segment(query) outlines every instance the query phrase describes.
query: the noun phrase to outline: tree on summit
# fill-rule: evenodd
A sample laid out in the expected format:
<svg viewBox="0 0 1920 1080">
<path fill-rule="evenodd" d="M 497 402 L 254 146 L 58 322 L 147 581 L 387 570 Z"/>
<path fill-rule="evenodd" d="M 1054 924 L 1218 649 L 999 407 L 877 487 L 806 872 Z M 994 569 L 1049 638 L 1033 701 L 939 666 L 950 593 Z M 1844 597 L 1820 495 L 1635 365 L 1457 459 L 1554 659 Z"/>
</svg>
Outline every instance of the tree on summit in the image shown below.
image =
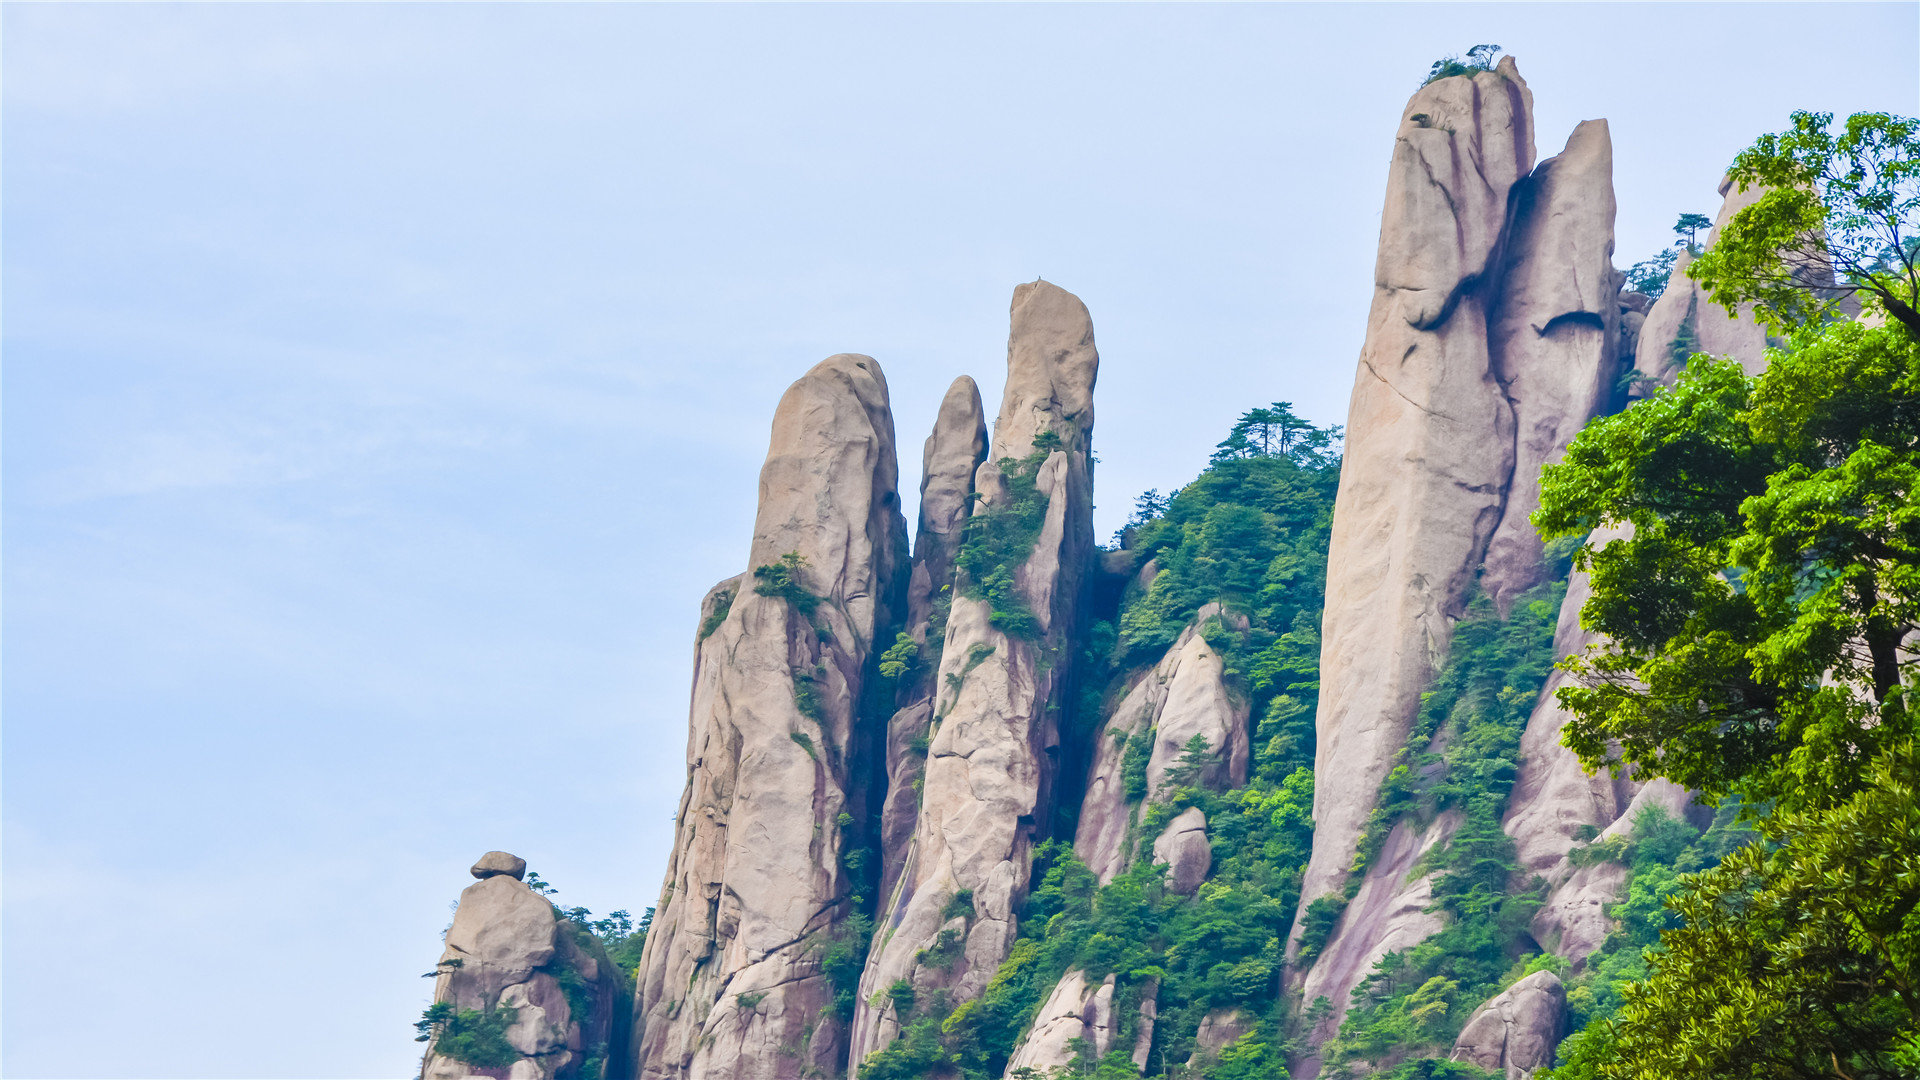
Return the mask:
<svg viewBox="0 0 1920 1080">
<path fill-rule="evenodd" d="M 1313 464 L 1326 455 L 1338 434 L 1339 428 L 1322 429 L 1295 415 L 1291 402 L 1277 402 L 1267 407 L 1252 409 L 1242 415 L 1210 458 L 1210 463 L 1255 456 L 1287 456 L 1302 464 Z"/>
</svg>

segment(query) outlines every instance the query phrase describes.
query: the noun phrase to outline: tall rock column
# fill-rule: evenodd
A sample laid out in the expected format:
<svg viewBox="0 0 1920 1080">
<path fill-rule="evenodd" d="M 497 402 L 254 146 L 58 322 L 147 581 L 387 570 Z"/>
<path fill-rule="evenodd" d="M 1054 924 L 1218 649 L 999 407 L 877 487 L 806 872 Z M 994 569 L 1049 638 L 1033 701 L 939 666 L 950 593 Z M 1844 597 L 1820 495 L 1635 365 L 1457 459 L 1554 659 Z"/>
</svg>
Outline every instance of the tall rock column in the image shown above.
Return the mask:
<svg viewBox="0 0 1920 1080">
<path fill-rule="evenodd" d="M 1531 95 L 1510 57 L 1494 71 L 1437 80 L 1416 92 L 1403 113 L 1390 169 L 1368 333 L 1358 365 L 1330 546 L 1317 733 L 1314 848 L 1303 880 L 1302 905 L 1343 888 L 1359 837 L 1394 754 L 1406 741 L 1422 693 L 1443 656 L 1501 512 L 1513 469 L 1514 413 L 1489 363 L 1487 318 L 1500 261 L 1510 190 L 1533 165 Z"/>
<path fill-rule="evenodd" d="M 1098 362 L 1090 316 L 1079 298 L 1047 282 L 1018 285 L 1012 300 L 1007 382 L 989 456 L 975 474 L 979 506 L 946 626 L 919 817 L 905 865 L 877 923 L 854 1024 L 852 1064 L 888 1044 L 903 1021 L 886 990 L 903 980 L 915 987 L 917 1003 L 943 995 L 951 1005 L 976 997 L 1008 953 L 1015 936 L 1015 914 L 1028 886 L 1029 851 L 1051 816 L 1052 759 L 1058 753 L 1055 707 L 1068 691 L 1070 645 L 1093 547 L 1090 442 Z"/>
<path fill-rule="evenodd" d="M 924 661 L 942 647 L 954 573 L 953 564 L 971 508 L 975 474 L 986 457 L 988 440 L 983 406 L 974 380 L 964 374 L 951 383 L 924 447 L 918 523 L 908 594 L 907 633 L 919 647 L 918 667 L 901 682 L 898 708 L 889 723 L 886 748 L 887 788 L 880 826 L 882 868 L 879 897 L 889 897 L 905 867 L 918 814 L 922 767 L 930 731 L 938 666 Z"/>
<path fill-rule="evenodd" d="M 1609 129 L 1605 119 L 1579 123 L 1561 154 L 1542 162 L 1516 190 L 1512 229 L 1489 339 L 1493 368 L 1516 413 L 1514 465 L 1504 512 L 1487 548 L 1480 585 L 1503 614 L 1514 597 L 1547 579 L 1545 549 L 1529 517 L 1539 506 L 1538 478 L 1544 465 L 1558 460 L 1575 434 L 1607 405 L 1616 376 L 1621 277 L 1613 268 L 1615 209 Z"/>
<path fill-rule="evenodd" d="M 903 605 L 907 566 L 892 420 L 885 379 L 878 364 L 867 356 L 840 354 L 821 362 L 790 387 L 776 409 L 747 573 L 721 585 L 708 598 L 696 651 L 686 787 L 666 881 L 638 973 L 637 1075 L 644 1078 L 791 1078 L 839 1071 L 845 1060 L 845 1033 L 832 1008 L 834 992 L 819 964 L 822 947 L 850 911 L 842 814 L 864 821 L 865 774 L 879 757 L 880 724 L 862 721 L 860 703 L 876 642 L 891 642 Z"/>
</svg>

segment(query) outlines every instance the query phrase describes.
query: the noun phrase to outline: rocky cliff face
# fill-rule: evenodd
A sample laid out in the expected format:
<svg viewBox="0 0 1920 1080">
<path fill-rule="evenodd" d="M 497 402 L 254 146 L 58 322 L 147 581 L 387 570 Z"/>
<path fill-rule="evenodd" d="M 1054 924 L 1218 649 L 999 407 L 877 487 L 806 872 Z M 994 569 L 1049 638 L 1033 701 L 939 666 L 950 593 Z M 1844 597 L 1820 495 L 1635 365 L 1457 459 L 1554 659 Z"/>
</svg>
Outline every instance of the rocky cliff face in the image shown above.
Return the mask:
<svg viewBox="0 0 1920 1080">
<path fill-rule="evenodd" d="M 597 1080 L 604 1065 L 623 1056 L 626 1000 L 624 978 L 591 935 L 560 915 L 552 904 L 523 884 L 526 862 L 504 852 L 490 852 L 471 869 L 478 882 L 463 891 L 435 976 L 435 1008 L 446 1007 L 433 1029 L 421 1072 L 424 1080 L 453 1080 L 473 1076 L 536 1080 Z"/>
<path fill-rule="evenodd" d="M 1093 554 L 1090 443 L 1098 360 L 1090 317 L 1077 297 L 1047 282 L 1016 287 L 1011 308 L 1007 382 L 989 456 L 974 477 L 984 523 L 977 557 L 953 595 L 943 644 L 918 821 L 894 889 L 883 909 L 860 991 L 853 1035 L 853 1061 L 861 1060 L 896 1037 L 901 1020 L 885 990 L 904 980 L 922 1001 L 940 992 L 954 1005 L 979 995 L 1014 941 L 1016 912 L 1028 889 L 1029 852 L 1049 819 L 1053 762 L 1058 752 L 1055 707 L 1067 689 L 1068 667 L 1042 661 L 1073 640 L 1084 579 Z M 970 912 L 953 911 L 961 894 L 969 896 Z"/>
<path fill-rule="evenodd" d="M 1535 165 L 1531 95 L 1510 58 L 1494 70 L 1435 80 L 1412 96 L 1394 141 L 1366 341 L 1356 371 L 1313 671 L 1318 595 L 1290 565 L 1317 566 L 1333 461 L 1259 447 L 1263 461 L 1226 460 L 1142 529 L 1154 558 L 1130 548 L 1094 559 L 1091 448 L 1098 355 L 1086 306 L 1045 281 L 1018 286 L 1011 305 L 1006 388 L 991 435 L 972 379 L 952 383 L 925 444 L 916 549 L 907 556 L 886 380 L 871 357 L 838 354 L 796 381 L 776 411 L 749 562 L 702 601 L 690 714 L 687 777 L 668 874 L 640 963 L 627 1074 L 654 1080 L 774 1080 L 854 1075 L 875 1051 L 878 1077 L 927 1076 L 990 1075 L 1047 1072 L 1106 1055 L 1166 1074 L 1207 1075 L 1223 1053 L 1277 1069 L 1278 1049 L 1304 1033 L 1307 1051 L 1286 1064 L 1303 1080 L 1320 1071 L 1319 1047 L 1345 1067 L 1422 1051 L 1522 1078 L 1549 1061 L 1566 1024 L 1565 987 L 1545 970 L 1507 987 L 1480 973 L 1448 1002 L 1457 1018 L 1484 996 L 1455 1042 L 1361 1053 L 1342 1024 L 1350 1002 L 1386 1009 L 1374 966 L 1449 928 L 1447 861 L 1461 849 L 1518 861 L 1509 899 L 1539 876 L 1549 891 L 1528 929 L 1576 977 L 1604 937 L 1627 870 L 1611 861 L 1576 865 L 1576 847 L 1627 832 L 1641 807 L 1697 815 L 1676 786 L 1586 773 L 1563 746 L 1556 671 L 1529 713 L 1519 685 L 1494 682 L 1500 743 L 1474 712 L 1420 714 L 1471 603 L 1451 674 L 1484 629 L 1524 626 L 1530 665 L 1545 653 L 1547 553 L 1530 525 L 1539 475 L 1590 417 L 1620 404 L 1619 374 L 1630 357 L 1648 386 L 1685 344 L 1762 365 L 1765 333 L 1706 304 L 1679 269 L 1659 302 L 1623 292 L 1613 264 L 1612 148 L 1605 120 L 1581 122 L 1560 154 Z M 516 1010 L 500 1035 L 514 1060 L 476 1066 L 445 1036 L 431 1046 L 424 1075 L 563 1080 L 621 1053 L 606 1003 L 621 990 L 602 954 L 516 879 L 524 864 L 491 855 L 461 905 L 435 989 L 450 1010 Z M 1085 873 L 1049 896 L 1010 965 L 1037 845 L 1073 824 L 1073 851 L 1102 886 L 1146 861 L 1164 865 L 1166 888 L 1124 881 L 1137 903 L 1110 923 Z M 1439 794 L 1448 740 L 1477 729 L 1486 791 L 1513 783 L 1506 807 Z M 1243 515 L 1253 579 L 1204 576 L 1235 554 L 1196 539 L 1220 510 Z M 1560 657 L 1595 643 L 1577 620 L 1589 586 L 1574 573 L 1553 636 Z M 1376 819 L 1384 781 L 1401 753 L 1416 777 Z M 1148 602 L 1163 558 L 1180 606 Z M 1088 943 L 1125 940 L 1128 962 L 1109 966 Z M 1717 230 L 1752 197 L 1724 191 Z M 1317 487 L 1249 494 L 1313 474 Z M 1315 823 L 1309 857 L 1302 820 L 1308 789 Z M 1290 933 L 1286 897 L 1297 879 L 1302 893 Z M 1305 1033 L 1285 1027 L 1305 1010 L 1320 1019 Z"/>
<path fill-rule="evenodd" d="M 1195 781 L 1216 791 L 1239 786 L 1246 781 L 1248 754 L 1248 717 L 1245 699 L 1234 695 L 1227 687 L 1222 659 L 1201 632 L 1211 618 L 1233 619 L 1217 604 L 1206 604 L 1157 664 L 1134 676 L 1134 681 L 1101 730 L 1094 747 L 1075 840 L 1075 854 L 1105 883 L 1130 864 L 1142 839 L 1153 845 L 1157 838 L 1136 836 L 1141 813 L 1162 794 L 1169 771 L 1178 761 L 1195 735 L 1208 740 L 1209 763 Z M 1129 794 L 1124 768 L 1129 749 L 1138 740 L 1152 740 L 1140 794 Z"/>
<path fill-rule="evenodd" d="M 1400 305 L 1384 272 L 1356 384 L 1341 490 L 1335 513 L 1322 658 L 1314 847 L 1301 907 L 1330 893 L 1347 901 L 1324 947 L 1297 979 L 1305 1002 L 1326 997 L 1334 1008 L 1313 1033 L 1315 1043 L 1338 1031 L 1351 992 L 1387 953 L 1410 948 L 1445 925 L 1431 907 L 1432 874 L 1416 875 L 1422 854 L 1448 842 L 1459 821 L 1451 811 L 1422 824 L 1410 818 L 1396 824 L 1358 882 L 1343 880 L 1394 754 L 1407 744 L 1418 703 L 1445 657 L 1452 626 L 1477 586 L 1503 614 L 1517 596 L 1548 578 L 1544 548 L 1527 517 L 1538 506 L 1537 477 L 1589 419 L 1606 408 L 1618 365 L 1621 277 L 1613 268 L 1612 149 L 1604 120 L 1579 124 L 1562 152 L 1523 176 L 1507 173 L 1505 229 L 1468 250 L 1489 252 L 1445 323 L 1423 331 L 1411 315 L 1382 318 Z M 1478 235 L 1458 222 L 1460 197 L 1422 203 L 1401 193 L 1445 173 L 1400 163 L 1415 152 L 1406 139 L 1437 141 L 1403 124 L 1387 202 L 1427 205 L 1427 219 L 1383 217 L 1381 265 L 1466 264 L 1466 255 L 1428 255 L 1430 246 L 1459 246 Z M 1513 110 L 1462 115 L 1444 135 L 1470 146 L 1531 129 L 1530 98 L 1516 89 Z M 1465 92 L 1433 93 L 1456 77 L 1428 85 L 1408 105 L 1409 119 Z M 1474 78 L 1476 84 L 1519 77 L 1505 66 Z M 1385 656 L 1362 649 L 1362 642 L 1388 643 Z M 1496 198 L 1491 188 L 1467 188 L 1480 201 Z M 1396 356 L 1398 383 L 1380 375 Z"/>
<path fill-rule="evenodd" d="M 1496 71 L 1438 80 L 1416 92 L 1403 113 L 1390 168 L 1371 313 L 1349 410 L 1347 440 L 1329 554 L 1317 747 L 1314 852 L 1303 882 L 1302 905 L 1342 889 L 1360 835 L 1395 752 L 1404 744 L 1422 690 L 1440 661 L 1495 527 L 1513 467 L 1514 413 L 1491 367 L 1487 332 L 1512 189 L 1533 165 L 1531 96 L 1510 57 Z"/>
<path fill-rule="evenodd" d="M 893 426 L 884 375 L 870 357 L 844 353 L 823 361 L 793 385 L 779 403 L 764 467 L 748 574 L 722 584 L 709 599 L 696 652 L 687 775 L 671 861 L 638 976 L 637 1072 L 645 1078 L 791 1077 L 843 1068 L 846 1033 L 831 1008 L 835 994 L 820 966 L 820 950 L 850 914 L 852 883 L 842 857 L 858 841 L 839 822 L 867 820 L 865 799 L 877 790 L 880 732 L 860 723 L 860 706 L 877 640 L 884 646 L 904 607 L 906 529 L 899 505 Z"/>
<path fill-rule="evenodd" d="M 887 786 L 880 828 L 882 867 L 879 897 L 890 897 L 905 867 L 918 814 L 924 759 L 930 735 L 938 665 L 927 663 L 921 658 L 942 647 L 952 595 L 954 562 L 971 508 L 975 476 L 987 453 L 987 433 L 981 398 L 972 378 L 960 375 L 948 389 L 924 448 L 920 506 L 908 595 L 907 635 L 919 649 L 912 670 L 899 689 L 900 707 L 889 721 L 886 748 Z"/>
</svg>

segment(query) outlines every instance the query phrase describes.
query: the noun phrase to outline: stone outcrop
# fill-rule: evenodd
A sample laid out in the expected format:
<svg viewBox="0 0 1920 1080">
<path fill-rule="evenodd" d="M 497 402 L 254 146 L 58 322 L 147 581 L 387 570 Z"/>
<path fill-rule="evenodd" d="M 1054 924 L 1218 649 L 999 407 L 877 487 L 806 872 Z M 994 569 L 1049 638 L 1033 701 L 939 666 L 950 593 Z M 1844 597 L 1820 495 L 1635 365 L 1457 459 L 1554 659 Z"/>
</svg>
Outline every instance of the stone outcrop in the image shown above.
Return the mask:
<svg viewBox="0 0 1920 1080">
<path fill-rule="evenodd" d="M 1104 883 L 1126 868 L 1134 854 L 1135 832 L 1141 812 L 1163 794 L 1168 771 L 1179 762 L 1189 741 L 1197 735 L 1206 739 L 1212 756 L 1194 782 L 1222 791 L 1246 782 L 1249 755 L 1248 704 L 1227 690 L 1223 660 L 1201 633 L 1210 620 L 1218 618 L 1235 630 L 1245 630 L 1245 620 L 1227 613 L 1217 604 L 1204 605 L 1158 663 L 1135 676 L 1131 686 L 1110 715 L 1094 747 L 1075 840 L 1076 854 Z M 1123 772 L 1128 749 L 1144 738 L 1152 738 L 1144 798 L 1128 800 Z"/>
<path fill-rule="evenodd" d="M 842 353 L 818 364 L 785 393 L 775 414 L 747 573 L 721 585 L 707 598 L 696 655 L 685 788 L 665 886 L 646 943 L 638 979 L 637 1075 L 646 1078 L 784 1078 L 843 1069 L 846 1041 L 818 955 L 850 912 L 850 881 L 841 856 L 853 838 L 836 824 L 844 813 L 857 823 L 871 816 L 863 801 L 878 785 L 881 733 L 858 721 L 864 683 L 876 642 L 890 643 L 903 606 L 907 566 L 891 414 L 884 374 L 870 357 Z"/>
<path fill-rule="evenodd" d="M 453 1080 L 475 1075 L 509 1075 L 516 1080 L 584 1080 L 598 1075 L 598 1066 L 622 1055 L 626 1020 L 624 979 L 594 937 L 561 916 L 552 904 L 522 883 L 526 862 L 504 852 L 489 852 L 471 871 L 480 880 L 463 891 L 435 974 L 434 1001 L 450 1006 L 453 1011 L 495 1015 L 509 1009 L 504 1039 L 518 1059 L 509 1064 L 461 1061 L 457 1048 L 464 1020 L 448 1017 L 434 1029 L 421 1070 L 424 1080 Z"/>
<path fill-rule="evenodd" d="M 1752 304 L 1741 305 L 1736 315 L 1711 302 L 1704 290 L 1685 274 L 1694 259 L 1692 251 L 1680 251 L 1663 292 L 1650 309 L 1639 332 L 1633 364 L 1637 378 L 1632 394 L 1643 398 L 1658 386 L 1671 385 L 1692 352 L 1733 357 L 1751 376 L 1765 369 L 1766 330 L 1751 316 Z M 1724 199 L 1704 243 L 1709 251 L 1734 214 L 1758 201 L 1765 189 L 1755 187 L 1743 192 L 1725 179 L 1718 190 Z M 1675 345 L 1684 338 L 1691 340 L 1691 346 Z"/>
<path fill-rule="evenodd" d="M 1208 836 L 1206 815 L 1197 807 L 1189 807 L 1171 821 L 1155 841 L 1152 850 L 1155 863 L 1168 866 L 1168 884 L 1173 891 L 1182 895 L 1193 895 L 1211 870 L 1212 849 Z"/>
<path fill-rule="evenodd" d="M 1542 161 L 1516 189 L 1512 231 L 1488 339 L 1493 370 L 1512 405 L 1515 424 L 1514 461 L 1502 515 L 1485 552 L 1481 586 L 1503 615 L 1517 595 L 1545 581 L 1548 575 L 1544 547 L 1528 516 L 1538 508 L 1538 479 L 1543 466 L 1558 460 L 1575 434 L 1607 405 L 1618 372 L 1614 347 L 1619 335 L 1621 277 L 1613 268 L 1615 209 L 1609 129 L 1605 119 L 1579 123 L 1559 156 Z"/>
<path fill-rule="evenodd" d="M 1579 965 L 1603 942 L 1611 927 L 1604 908 L 1616 901 L 1627 874 L 1624 865 L 1602 861 L 1582 867 L 1573 865 L 1571 851 L 1588 837 L 1599 839 L 1629 831 L 1640 808 L 1655 804 L 1677 819 L 1699 818 L 1701 811 L 1681 788 L 1663 779 L 1641 784 L 1630 777 L 1588 772 L 1560 740 L 1569 715 L 1556 699 L 1556 692 L 1567 683 L 1566 672 L 1552 671 L 1522 735 L 1518 772 L 1503 829 L 1513 838 L 1521 876 L 1541 876 L 1549 885 L 1548 897 L 1532 921 L 1530 931 L 1542 947 Z M 1574 572 L 1560 611 L 1554 642 L 1556 657 L 1583 653 L 1601 638 L 1580 625 L 1579 612 L 1592 593 L 1586 573 Z M 1628 534 L 1622 527 L 1597 530 L 1588 543 L 1599 548 Z"/>
<path fill-rule="evenodd" d="M 1252 1021 L 1237 1009 L 1220 1009 L 1207 1014 L 1202 1020 L 1195 1037 L 1195 1048 L 1187 1064 L 1189 1072 L 1203 1069 L 1218 1058 L 1222 1050 L 1255 1029 Z"/>
<path fill-rule="evenodd" d="M 1333 522 L 1323 630 L 1313 852 L 1303 881 L 1302 905 L 1341 888 L 1359 836 L 1394 755 L 1404 744 L 1422 693 L 1445 651 L 1501 512 L 1513 470 L 1514 412 L 1491 366 L 1486 322 L 1501 261 L 1510 191 L 1533 166 L 1531 95 L 1509 57 L 1494 71 L 1437 80 L 1418 90 L 1406 107 L 1395 142 L 1382 225 L 1373 301 L 1349 411 L 1346 447 Z"/>
<path fill-rule="evenodd" d="M 1338 1031 L 1355 987 L 1372 971 L 1374 965 L 1390 952 L 1408 950 L 1444 927 L 1440 915 L 1431 910 L 1433 875 L 1413 873 L 1424 856 L 1450 839 L 1462 819 L 1458 810 L 1448 810 L 1421 829 L 1411 818 L 1403 818 L 1391 829 L 1380 850 L 1366 868 L 1357 891 L 1344 910 L 1319 957 L 1307 971 L 1302 984 L 1303 1000 L 1309 1004 L 1325 997 L 1334 1008 L 1309 1035 L 1309 1044 L 1317 1046 Z M 1307 1066 L 1294 1074 L 1311 1076 L 1318 1071 L 1318 1058 L 1309 1058 Z"/>
<path fill-rule="evenodd" d="M 996 535 L 1018 537 L 1018 550 L 982 549 L 1004 589 L 1001 611 L 1023 606 L 1029 619 L 1014 630 L 996 624 L 981 581 L 962 581 L 952 599 L 941 656 L 919 817 L 902 872 L 881 913 L 854 1023 L 852 1061 L 858 1062 L 893 1039 L 901 1019 L 881 990 L 904 978 L 928 996 L 941 989 L 955 1006 L 978 995 L 1014 943 L 1015 914 L 1027 891 L 1031 849 L 1051 814 L 1052 761 L 1058 755 L 1055 706 L 1068 690 L 1069 667 L 1042 661 L 1075 635 L 1085 577 L 1093 554 L 1091 483 L 1092 392 L 1099 365 L 1090 316 L 1078 297 L 1044 281 L 1017 286 L 1011 307 L 1007 382 L 989 457 L 975 473 L 976 513 L 999 514 L 1011 526 Z M 945 914 L 955 895 L 971 893 L 972 914 L 959 920 Z M 922 952 L 937 946 L 959 952 L 935 965 L 921 962 Z"/>
<path fill-rule="evenodd" d="M 1450 1058 L 1489 1070 L 1504 1070 L 1508 1080 L 1525 1080 L 1538 1070 L 1553 1065 L 1556 1046 L 1565 1032 L 1566 996 L 1562 981 L 1550 971 L 1537 971 L 1486 1002 L 1473 1012 L 1457 1039 Z"/>
<path fill-rule="evenodd" d="M 1055 987 L 1036 1015 L 1028 1032 L 1016 1047 L 1008 1062 L 1005 1075 L 1011 1079 L 1022 1068 L 1033 1068 L 1045 1076 L 1051 1070 L 1068 1066 L 1079 1059 L 1071 1042 L 1083 1038 L 1093 1060 L 1098 1062 L 1112 1047 L 1116 1029 L 1113 1002 L 1116 978 L 1109 974 L 1102 982 L 1089 984 L 1083 972 L 1076 969 L 1068 972 Z"/>
<path fill-rule="evenodd" d="M 924 448 L 918 524 L 907 598 L 908 614 L 905 631 L 920 647 L 921 663 L 899 687 L 899 708 L 889 722 L 886 752 L 887 788 L 879 827 L 882 863 L 879 897 L 890 896 L 905 866 L 918 813 L 923 766 L 931 724 L 937 667 L 924 659 L 943 644 L 946 605 L 950 602 L 954 559 L 970 509 L 974 478 L 987 453 L 987 431 L 980 395 L 972 378 L 960 375 L 948 389 Z"/>
</svg>

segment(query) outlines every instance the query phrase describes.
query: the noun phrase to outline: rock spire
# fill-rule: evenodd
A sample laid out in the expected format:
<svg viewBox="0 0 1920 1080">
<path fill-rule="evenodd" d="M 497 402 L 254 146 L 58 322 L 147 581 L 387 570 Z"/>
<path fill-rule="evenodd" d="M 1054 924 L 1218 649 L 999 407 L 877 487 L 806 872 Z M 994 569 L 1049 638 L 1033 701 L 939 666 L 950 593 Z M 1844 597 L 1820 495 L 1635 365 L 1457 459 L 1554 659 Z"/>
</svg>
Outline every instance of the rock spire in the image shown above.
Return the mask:
<svg viewBox="0 0 1920 1080">
<path fill-rule="evenodd" d="M 667 878 L 648 937 L 638 978 L 637 1075 L 646 1078 L 794 1078 L 843 1068 L 847 1041 L 819 955 L 853 910 L 855 882 L 842 858 L 858 841 L 840 821 L 868 821 L 867 794 L 878 788 L 881 730 L 861 717 L 863 691 L 875 650 L 889 644 L 904 607 L 907 567 L 904 519 L 899 506 L 893 424 L 884 374 L 871 357 L 842 353 L 821 362 L 788 389 L 775 412 L 747 573 L 718 585 L 703 605 L 690 714 L 688 773 Z"/>
<path fill-rule="evenodd" d="M 422 1066 L 422 1080 L 456 1080 L 474 1075 L 511 1075 L 518 1080 L 589 1080 L 600 1075 L 600 1067 L 623 1056 L 627 1017 L 625 980 L 596 939 L 523 883 L 526 862 L 506 852 L 488 852 L 471 870 L 479 881 L 463 890 L 442 956 L 435 969 L 434 1007 L 426 1020 L 429 1043 Z"/>
<path fill-rule="evenodd" d="M 1070 666 L 1042 661 L 1073 640 L 1085 577 L 1093 554 L 1090 444 L 1098 360 L 1090 316 L 1080 299 L 1048 282 L 1018 285 L 1011 306 L 1007 381 L 989 455 L 974 474 L 982 523 L 976 544 L 961 556 L 964 577 L 954 591 L 944 637 L 918 821 L 877 925 L 854 1024 L 852 1062 L 857 1063 L 895 1038 L 902 1021 L 885 989 L 905 979 L 921 1001 L 943 991 L 954 1006 L 979 995 L 1014 942 L 1016 913 L 1028 887 L 1029 850 L 1047 827 L 1058 735 L 1054 708 L 1069 690 Z"/>
<path fill-rule="evenodd" d="M 1303 881 L 1302 906 L 1342 888 L 1358 839 L 1395 752 L 1404 744 L 1420 697 L 1442 657 L 1500 515 L 1513 468 L 1514 411 L 1491 367 L 1487 331 L 1512 188 L 1533 166 L 1531 95 L 1509 56 L 1493 71 L 1436 80 L 1415 93 L 1404 111 L 1390 167 L 1372 307 L 1349 410 L 1345 453 L 1332 529 L 1323 631 L 1313 853 Z"/>
</svg>

